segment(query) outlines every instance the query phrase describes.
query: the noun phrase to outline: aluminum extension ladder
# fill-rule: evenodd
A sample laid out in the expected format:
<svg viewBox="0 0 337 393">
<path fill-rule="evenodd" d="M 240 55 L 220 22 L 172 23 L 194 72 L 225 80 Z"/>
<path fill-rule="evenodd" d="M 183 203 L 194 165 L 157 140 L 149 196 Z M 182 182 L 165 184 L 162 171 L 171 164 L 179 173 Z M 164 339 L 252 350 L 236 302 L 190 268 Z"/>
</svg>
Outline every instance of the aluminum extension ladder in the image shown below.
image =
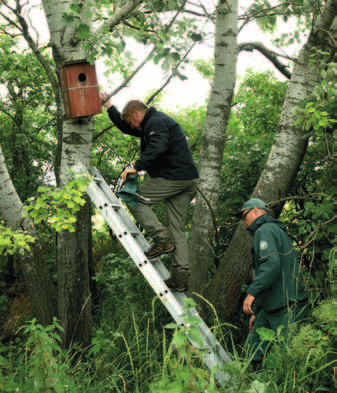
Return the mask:
<svg viewBox="0 0 337 393">
<path fill-rule="evenodd" d="M 186 297 L 184 293 L 179 293 L 168 288 L 164 282 L 170 275 L 166 268 L 159 258 L 148 260 L 143 252 L 149 248 L 148 243 L 139 230 L 125 209 L 121 202 L 110 189 L 99 172 L 96 168 L 92 168 L 91 173 L 92 179 L 87 188 L 87 193 L 94 204 L 141 272 L 177 324 L 184 326 L 186 324 L 184 317 L 187 311 L 187 317 L 195 317 L 199 320 L 196 324 L 203 342 L 203 347 L 189 339 L 194 348 L 203 350 L 202 358 L 207 367 L 214 372 L 215 378 L 220 385 L 224 385 L 230 378 L 229 374 L 221 371 L 222 365 L 232 360 L 214 337 L 210 330 L 201 318 L 195 308 L 186 308 Z M 86 168 L 81 164 L 71 167 L 74 172 L 90 176 Z"/>
</svg>

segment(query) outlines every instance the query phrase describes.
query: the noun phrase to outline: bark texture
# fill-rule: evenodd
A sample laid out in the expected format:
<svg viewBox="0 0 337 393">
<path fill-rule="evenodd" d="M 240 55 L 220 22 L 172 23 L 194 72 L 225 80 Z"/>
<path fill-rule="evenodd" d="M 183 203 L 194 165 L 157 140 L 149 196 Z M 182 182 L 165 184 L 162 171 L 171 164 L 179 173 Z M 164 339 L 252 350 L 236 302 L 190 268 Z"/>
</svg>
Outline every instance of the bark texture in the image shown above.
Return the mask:
<svg viewBox="0 0 337 393">
<path fill-rule="evenodd" d="M 200 182 L 199 188 L 206 197 L 215 215 L 217 206 L 224 146 L 227 126 L 236 78 L 237 36 L 237 19 L 238 5 L 236 0 L 220 0 L 216 10 L 215 53 L 215 70 L 213 84 L 210 95 L 202 138 L 199 164 Z M 192 291 L 202 293 L 206 285 L 209 262 L 212 252 L 212 241 L 214 230 L 212 215 L 209 208 L 202 197 L 198 194 L 193 217 L 189 243 L 190 249 L 191 274 L 190 287 Z"/>
<path fill-rule="evenodd" d="M 318 80 L 317 70 L 318 66 L 310 63 L 309 59 L 316 49 L 325 44 L 326 33 L 330 28 L 337 11 L 337 0 L 330 0 L 326 4 L 298 58 L 288 88 L 277 131 L 271 151 L 265 167 L 257 184 L 252 196 L 260 198 L 269 203 L 286 197 L 294 181 L 304 157 L 308 143 L 308 136 L 302 129 L 301 125 L 295 125 L 296 116 L 294 111 L 301 101 L 309 99 L 313 89 Z M 239 260 L 243 271 L 249 271 L 251 241 L 242 231 L 242 225 L 240 225 L 231 242 L 221 262 L 220 267 L 208 288 L 207 293 L 208 298 L 216 307 L 220 315 L 227 317 L 235 307 L 240 294 L 240 289 L 244 279 L 243 275 L 233 268 Z M 283 204 L 272 204 L 273 214 L 276 218 L 281 212 Z"/>
<path fill-rule="evenodd" d="M 58 234 L 57 247 L 58 281 L 58 308 L 60 321 L 64 329 L 63 338 L 63 345 L 69 347 L 75 340 L 85 346 L 91 343 L 92 326 L 89 275 L 90 252 L 91 246 L 91 221 L 89 203 L 81 209 L 77 216 L 76 233 L 70 233 L 66 232 Z M 57 69 L 65 62 L 87 59 L 82 42 L 76 39 L 76 25 L 67 25 L 63 18 L 64 12 L 68 10 L 73 1 L 67 0 L 44 0 L 43 5 L 49 28 L 51 45 L 53 50 L 53 56 Z M 64 120 L 61 139 L 58 140 L 61 145 L 61 168 L 60 172 L 61 184 L 65 184 L 70 176 L 68 171 L 71 166 L 80 162 L 90 168 L 90 156 L 92 145 L 93 117 Z M 80 22 L 90 24 L 85 18 L 85 3 L 82 9 Z"/>
<path fill-rule="evenodd" d="M 75 341 L 81 342 L 84 346 L 90 343 L 92 332 L 91 299 L 89 271 L 89 265 L 93 262 L 89 259 L 92 257 L 91 248 L 91 220 L 90 203 L 89 199 L 77 215 L 76 230 L 74 233 L 64 232 L 58 234 L 57 247 L 58 275 L 58 302 L 59 316 L 64 330 L 63 343 L 65 347 L 68 347 Z M 66 121 L 63 133 L 63 147 L 62 152 L 61 179 L 65 183 L 70 175 L 67 171 L 71 166 L 80 162 L 87 167 L 90 168 L 90 157 L 93 127 L 93 120 L 89 117 L 80 120 Z"/>
<path fill-rule="evenodd" d="M 89 201 L 81 210 L 77 216 L 76 233 L 59 233 L 57 245 L 58 277 L 58 306 L 61 323 L 64 329 L 63 343 L 67 348 L 74 340 L 86 345 L 90 345 L 92 329 L 90 284 L 89 275 L 89 267 L 92 263 L 91 240 L 91 223 L 90 206 Z M 62 14 L 70 9 L 73 0 L 42 0 L 50 32 L 50 38 L 54 61 L 58 69 L 64 62 L 83 60 L 89 55 L 84 48 L 84 42 L 77 37 L 77 26 L 73 24 L 66 24 Z M 89 168 L 92 145 L 93 125 L 94 118 L 90 116 L 76 119 L 64 120 L 62 134 L 58 139 L 60 153 L 60 180 L 62 184 L 66 183 L 70 176 L 68 172 L 72 165 L 80 163 Z M 87 19 L 86 2 L 80 2 L 81 10 L 78 24 L 83 23 L 88 25 L 96 38 L 108 28 L 109 32 L 144 1 L 138 0 L 129 0 L 121 7 L 115 10 L 113 17 L 94 31 L 92 27 L 92 21 Z"/>
<path fill-rule="evenodd" d="M 36 317 L 39 323 L 45 326 L 52 323 L 53 317 L 57 317 L 56 298 L 56 291 L 51 279 L 42 250 L 41 245 L 32 220 L 24 215 L 22 202 L 16 192 L 7 170 L 2 151 L 0 146 L 0 214 L 10 228 L 14 230 L 21 229 L 34 237 L 35 241 L 31 246 L 31 250 L 26 252 L 24 256 L 20 256 L 20 262 L 26 285 L 28 294 L 30 298 L 33 316 Z"/>
</svg>

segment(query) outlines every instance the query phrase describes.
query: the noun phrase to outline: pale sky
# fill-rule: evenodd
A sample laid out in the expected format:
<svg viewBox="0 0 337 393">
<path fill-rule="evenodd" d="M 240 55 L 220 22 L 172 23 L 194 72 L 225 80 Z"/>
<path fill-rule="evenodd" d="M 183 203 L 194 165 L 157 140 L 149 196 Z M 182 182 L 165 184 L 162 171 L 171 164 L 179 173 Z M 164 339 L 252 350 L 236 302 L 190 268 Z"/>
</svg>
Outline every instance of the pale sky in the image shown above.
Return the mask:
<svg viewBox="0 0 337 393">
<path fill-rule="evenodd" d="M 208 96 L 210 87 L 209 82 L 201 77 L 193 67 L 188 67 L 182 72 L 190 78 L 185 81 L 181 81 L 176 78 L 166 87 L 164 95 L 161 102 L 162 106 L 170 108 L 199 105 L 203 105 Z M 126 88 L 115 97 L 115 103 L 121 109 L 128 100 L 132 98 L 138 98 L 142 99 L 152 91 L 160 87 L 166 79 L 163 73 L 158 66 L 148 65 L 135 77 L 130 86 Z M 271 64 L 261 55 L 254 51 L 253 53 L 249 52 L 244 52 L 239 55 L 237 65 L 237 76 L 243 76 L 247 68 L 252 68 L 257 71 L 272 69 Z M 238 37 L 238 42 L 259 41 L 271 48 L 270 44 L 266 35 L 262 33 L 255 23 L 250 23 L 243 30 Z M 33 13 L 33 25 L 38 29 L 40 37 L 48 39 L 48 30 L 43 11 L 40 6 L 40 10 L 36 7 Z M 200 58 L 211 59 L 213 55 L 212 41 L 195 48 L 191 55 L 193 59 Z M 103 90 L 111 91 L 118 85 L 110 85 L 103 76 L 104 66 L 102 61 L 98 60 L 96 65 L 98 80 Z M 143 48 L 137 50 L 134 50 L 140 61 L 143 60 L 144 54 Z M 30 0 L 29 6 L 42 4 L 40 0 Z M 297 48 L 287 48 L 287 54 L 291 56 Z M 250 2 L 249 0 L 240 0 L 241 7 Z M 283 31 L 292 28 L 283 24 L 281 27 Z M 275 75 L 281 79 L 285 78 L 276 70 Z M 214 4 L 216 0 L 209 0 L 210 4 Z M 213 29 L 213 25 L 209 28 Z"/>
<path fill-rule="evenodd" d="M 182 81 L 177 78 L 170 82 L 161 101 L 161 105 L 168 108 L 203 105 L 208 96 L 210 88 L 210 83 L 206 80 L 191 66 L 182 73 L 190 78 L 186 81 Z M 115 97 L 117 106 L 120 108 L 130 99 L 143 97 L 148 92 L 161 86 L 165 80 L 162 71 L 157 67 L 149 64 L 140 74 L 136 76 L 130 87 L 125 89 Z M 259 52 L 256 51 L 252 52 L 241 52 L 237 61 L 237 77 L 243 77 L 247 69 L 251 68 L 255 71 L 263 71 L 273 69 L 275 76 L 281 80 L 285 80 L 284 76 L 272 66 L 270 62 L 263 57 Z M 238 43 L 255 41 L 263 43 L 267 48 L 272 49 L 269 39 L 261 31 L 255 23 L 251 23 L 245 27 L 238 37 Z M 213 48 L 209 45 L 201 45 L 193 51 L 191 58 L 195 59 L 199 58 L 212 59 L 213 55 Z M 295 45 L 287 50 L 287 56 L 293 56 L 299 48 Z M 284 24 L 282 27 L 282 31 L 289 29 L 290 22 L 288 26 Z M 96 66 L 99 71 L 101 64 L 99 61 Z M 279 49 L 274 48 L 274 50 L 280 53 Z M 140 61 L 144 55 L 142 51 Z"/>
</svg>

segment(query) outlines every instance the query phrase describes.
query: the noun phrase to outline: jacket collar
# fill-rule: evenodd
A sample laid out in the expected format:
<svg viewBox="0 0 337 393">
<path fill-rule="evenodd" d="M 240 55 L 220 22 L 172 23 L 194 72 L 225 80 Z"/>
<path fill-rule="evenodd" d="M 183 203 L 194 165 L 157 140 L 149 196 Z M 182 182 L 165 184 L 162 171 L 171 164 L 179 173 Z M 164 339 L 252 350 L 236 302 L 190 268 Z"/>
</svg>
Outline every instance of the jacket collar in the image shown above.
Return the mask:
<svg viewBox="0 0 337 393">
<path fill-rule="evenodd" d="M 250 225 L 248 229 L 251 234 L 254 235 L 255 231 L 266 222 L 272 222 L 276 224 L 286 233 L 287 233 L 287 230 L 284 224 L 279 220 L 272 217 L 267 213 L 260 216 Z"/>
<path fill-rule="evenodd" d="M 140 124 L 141 129 L 144 130 L 145 126 L 149 119 L 153 114 L 157 112 L 157 111 L 154 107 L 150 107 L 146 112 L 144 117 L 141 123 Z"/>
</svg>

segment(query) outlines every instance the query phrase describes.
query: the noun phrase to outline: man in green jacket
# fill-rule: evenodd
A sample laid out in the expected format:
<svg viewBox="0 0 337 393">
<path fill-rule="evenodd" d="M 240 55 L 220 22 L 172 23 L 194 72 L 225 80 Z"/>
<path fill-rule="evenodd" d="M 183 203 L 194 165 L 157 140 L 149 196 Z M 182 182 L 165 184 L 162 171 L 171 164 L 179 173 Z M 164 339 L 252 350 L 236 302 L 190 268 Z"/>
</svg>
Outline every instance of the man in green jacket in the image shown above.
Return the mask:
<svg viewBox="0 0 337 393">
<path fill-rule="evenodd" d="M 243 311 L 250 316 L 249 327 L 250 333 L 247 344 L 249 349 L 254 352 L 253 365 L 258 368 L 262 361 L 268 345 L 267 341 L 262 341 L 256 330 L 262 327 L 272 329 L 276 334 L 280 325 L 284 327 L 281 332 L 282 336 L 287 336 L 287 329 L 290 323 L 296 322 L 306 317 L 308 300 L 295 249 L 287 233 L 285 225 L 280 221 L 271 217 L 268 213 L 268 208 L 265 202 L 260 199 L 254 198 L 246 202 L 237 214 L 241 216 L 244 224 L 253 237 L 253 260 L 255 271 L 255 278 L 247 290 L 247 295 L 243 304 Z"/>
</svg>

